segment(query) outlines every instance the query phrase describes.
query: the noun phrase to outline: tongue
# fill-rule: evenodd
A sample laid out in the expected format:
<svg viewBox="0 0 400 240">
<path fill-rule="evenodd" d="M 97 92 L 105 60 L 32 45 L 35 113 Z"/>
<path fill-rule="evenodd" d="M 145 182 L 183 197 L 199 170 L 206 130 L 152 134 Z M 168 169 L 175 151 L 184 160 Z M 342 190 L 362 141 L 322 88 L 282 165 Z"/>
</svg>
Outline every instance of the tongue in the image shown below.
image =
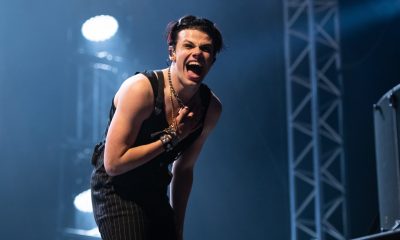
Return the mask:
<svg viewBox="0 0 400 240">
<path fill-rule="evenodd" d="M 188 69 L 187 73 L 188 71 L 188 76 L 191 78 L 199 78 L 200 76 L 201 75 L 197 73 L 197 71 L 192 70 Z"/>
</svg>

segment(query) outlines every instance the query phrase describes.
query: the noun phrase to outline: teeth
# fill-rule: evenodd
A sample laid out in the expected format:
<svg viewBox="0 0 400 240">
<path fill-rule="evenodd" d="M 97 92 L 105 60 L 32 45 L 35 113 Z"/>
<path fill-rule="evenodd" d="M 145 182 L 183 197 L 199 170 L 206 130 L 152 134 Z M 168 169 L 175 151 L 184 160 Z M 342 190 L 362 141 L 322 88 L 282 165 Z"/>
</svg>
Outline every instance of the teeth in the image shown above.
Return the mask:
<svg viewBox="0 0 400 240">
<path fill-rule="evenodd" d="M 187 64 L 191 66 L 193 65 L 196 66 L 202 66 L 197 62 L 191 62 Z"/>
</svg>

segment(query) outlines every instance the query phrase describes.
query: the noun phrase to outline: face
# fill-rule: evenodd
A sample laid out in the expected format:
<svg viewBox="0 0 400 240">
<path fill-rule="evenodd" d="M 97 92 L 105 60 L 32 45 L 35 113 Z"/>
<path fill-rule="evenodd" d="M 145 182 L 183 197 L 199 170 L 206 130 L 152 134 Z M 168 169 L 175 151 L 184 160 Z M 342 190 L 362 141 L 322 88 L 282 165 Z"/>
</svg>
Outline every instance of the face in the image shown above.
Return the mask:
<svg viewBox="0 0 400 240">
<path fill-rule="evenodd" d="M 194 85 L 200 83 L 204 78 L 206 76 L 212 65 L 214 60 L 214 51 L 212 43 L 212 39 L 205 33 L 201 31 L 193 29 L 184 29 L 178 33 L 177 39 L 177 43 L 175 49 L 171 54 L 171 59 L 176 68 L 178 77 L 184 85 Z"/>
</svg>

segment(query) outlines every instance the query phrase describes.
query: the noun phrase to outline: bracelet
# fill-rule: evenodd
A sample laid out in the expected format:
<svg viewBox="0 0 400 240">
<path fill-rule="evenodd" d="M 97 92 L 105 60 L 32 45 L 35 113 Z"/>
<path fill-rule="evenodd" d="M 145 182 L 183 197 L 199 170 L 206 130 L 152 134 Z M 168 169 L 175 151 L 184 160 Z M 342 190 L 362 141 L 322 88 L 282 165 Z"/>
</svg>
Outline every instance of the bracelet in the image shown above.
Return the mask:
<svg viewBox="0 0 400 240">
<path fill-rule="evenodd" d="M 177 146 L 180 140 L 180 139 L 177 134 L 175 128 L 174 128 L 171 126 L 169 126 L 169 127 L 163 130 L 163 132 L 164 134 L 160 136 L 160 139 L 163 145 L 166 152 L 173 150 L 173 148 Z"/>
<path fill-rule="evenodd" d="M 171 143 L 172 137 L 170 135 L 166 134 L 160 136 L 160 139 L 166 152 L 168 152 L 172 150 L 173 149 L 173 145 Z"/>
</svg>

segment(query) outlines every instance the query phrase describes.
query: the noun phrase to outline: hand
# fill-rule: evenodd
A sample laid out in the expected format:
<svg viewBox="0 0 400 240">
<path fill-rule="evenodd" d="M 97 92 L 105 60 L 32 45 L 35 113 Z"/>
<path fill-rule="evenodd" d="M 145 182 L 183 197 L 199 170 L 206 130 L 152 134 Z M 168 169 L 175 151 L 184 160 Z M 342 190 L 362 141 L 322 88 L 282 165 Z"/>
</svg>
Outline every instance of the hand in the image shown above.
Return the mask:
<svg viewBox="0 0 400 240">
<path fill-rule="evenodd" d="M 193 132 L 202 126 L 202 121 L 201 123 L 202 115 L 202 109 L 198 106 L 195 107 L 191 109 L 188 108 L 190 107 L 185 106 L 185 107 L 180 109 L 176 118 L 177 130 L 178 137 L 182 139 L 186 137 Z"/>
</svg>

